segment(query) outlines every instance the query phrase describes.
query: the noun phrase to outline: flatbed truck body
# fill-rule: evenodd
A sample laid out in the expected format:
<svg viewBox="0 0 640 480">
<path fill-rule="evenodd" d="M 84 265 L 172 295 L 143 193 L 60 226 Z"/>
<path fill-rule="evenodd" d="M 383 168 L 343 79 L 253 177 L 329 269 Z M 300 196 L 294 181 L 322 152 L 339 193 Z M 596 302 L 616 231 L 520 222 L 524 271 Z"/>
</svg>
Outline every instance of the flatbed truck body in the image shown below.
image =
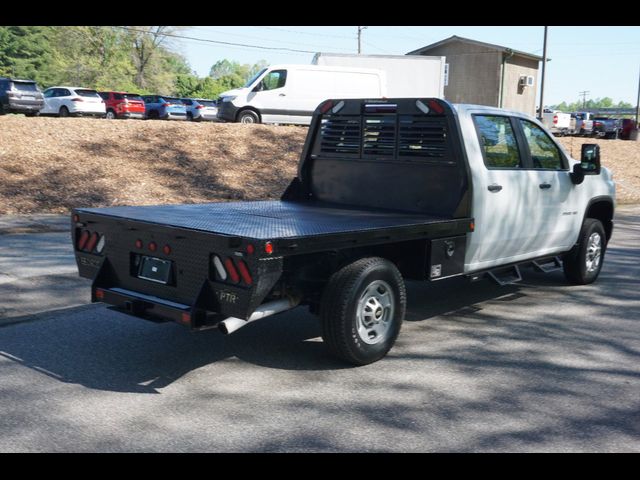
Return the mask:
<svg viewBox="0 0 640 480">
<path fill-rule="evenodd" d="M 175 205 L 79 208 L 72 211 L 72 236 L 80 275 L 92 279 L 92 300 L 104 302 L 119 311 L 154 321 L 174 320 L 195 330 L 217 327 L 227 334 L 252 321 L 304 304 L 322 317 L 324 339 L 335 354 L 354 364 L 371 363 L 388 353 L 399 331 L 407 299 L 402 278 L 432 281 L 464 275 L 473 280 L 489 275 L 500 282 L 498 270 L 516 269 L 523 263 L 560 265 L 560 256 L 575 255 L 584 235 L 581 228 L 589 218 L 597 218 L 603 248 L 611 234 L 614 199 L 613 184 L 605 168 L 601 178 L 599 161 L 576 163 L 534 119 L 518 113 L 477 106 L 453 106 L 442 99 L 342 99 L 325 101 L 315 110 L 296 176 L 279 200 Z M 553 150 L 555 167 L 543 151 L 539 156 L 531 139 L 540 131 L 549 137 L 542 143 Z"/>
</svg>

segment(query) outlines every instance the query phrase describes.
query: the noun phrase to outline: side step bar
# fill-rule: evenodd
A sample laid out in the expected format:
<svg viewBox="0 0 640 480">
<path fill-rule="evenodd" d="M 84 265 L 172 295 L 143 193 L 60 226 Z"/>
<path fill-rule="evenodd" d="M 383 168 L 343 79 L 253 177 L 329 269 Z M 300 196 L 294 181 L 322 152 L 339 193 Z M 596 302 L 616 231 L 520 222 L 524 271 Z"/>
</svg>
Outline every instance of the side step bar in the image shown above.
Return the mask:
<svg viewBox="0 0 640 480">
<path fill-rule="evenodd" d="M 522 278 L 519 267 L 516 265 L 513 266 L 489 271 L 487 273 L 490 278 L 500 286 L 503 286 L 518 282 L 522 280 Z"/>
<path fill-rule="evenodd" d="M 561 270 L 563 266 L 560 256 L 541 258 L 535 260 L 527 261 L 517 264 L 464 275 L 469 281 L 474 282 L 481 280 L 487 276 L 500 286 L 504 286 L 518 282 L 522 280 L 522 276 L 519 267 L 524 267 L 531 266 L 536 270 L 543 273 L 548 273 Z"/>
<path fill-rule="evenodd" d="M 538 271 L 544 273 L 548 273 L 556 271 L 562 269 L 562 263 L 559 257 L 557 256 L 554 257 L 537 261 L 532 261 L 533 267 Z"/>
</svg>

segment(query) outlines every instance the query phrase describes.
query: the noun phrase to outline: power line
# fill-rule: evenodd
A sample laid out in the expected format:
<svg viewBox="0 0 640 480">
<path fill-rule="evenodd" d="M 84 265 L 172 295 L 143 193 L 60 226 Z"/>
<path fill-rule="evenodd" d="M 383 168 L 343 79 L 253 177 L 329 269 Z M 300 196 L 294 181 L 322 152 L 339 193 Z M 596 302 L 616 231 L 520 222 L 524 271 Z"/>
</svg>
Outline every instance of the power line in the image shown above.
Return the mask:
<svg viewBox="0 0 640 480">
<path fill-rule="evenodd" d="M 280 28 L 274 27 L 267 27 L 255 26 L 252 28 L 259 28 L 269 30 L 279 31 L 293 33 L 308 35 L 334 38 L 338 38 L 353 39 L 353 36 L 341 35 L 330 34 L 318 33 L 307 32 Z"/>
<path fill-rule="evenodd" d="M 210 43 L 232 46 L 236 46 L 249 48 L 253 48 L 272 51 L 276 50 L 300 53 L 310 53 L 315 54 L 317 51 L 294 49 L 283 47 L 271 47 L 254 45 L 231 42 L 227 42 L 200 38 L 174 34 L 162 33 L 158 36 L 162 36 Z M 129 27 L 117 26 L 115 27 L 128 31 L 144 33 L 150 33 L 140 29 L 134 29 Z"/>
<path fill-rule="evenodd" d="M 201 28 L 209 32 L 220 33 L 227 35 L 249 38 L 278 43 L 290 44 L 307 46 L 314 47 L 321 49 L 330 49 L 346 51 L 351 51 L 346 49 L 325 45 L 311 44 L 274 39 L 268 39 L 261 37 L 243 34 L 229 32 L 213 29 L 206 27 L 193 27 L 196 28 Z"/>
</svg>

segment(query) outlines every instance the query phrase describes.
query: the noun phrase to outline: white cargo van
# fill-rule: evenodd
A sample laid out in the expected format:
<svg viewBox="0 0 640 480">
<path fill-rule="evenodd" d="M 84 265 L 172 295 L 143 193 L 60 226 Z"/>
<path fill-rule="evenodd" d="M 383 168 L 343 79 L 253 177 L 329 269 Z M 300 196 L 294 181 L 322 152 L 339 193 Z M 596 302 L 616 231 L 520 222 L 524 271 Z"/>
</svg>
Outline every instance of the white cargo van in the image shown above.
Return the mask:
<svg viewBox="0 0 640 480">
<path fill-rule="evenodd" d="M 218 118 L 230 122 L 253 123 L 277 123 L 310 124 L 312 114 L 316 107 L 325 100 L 331 98 L 380 98 L 386 96 L 386 74 L 381 70 L 359 68 L 288 64 L 286 65 L 273 65 L 258 72 L 244 87 L 223 92 L 218 103 Z"/>
</svg>

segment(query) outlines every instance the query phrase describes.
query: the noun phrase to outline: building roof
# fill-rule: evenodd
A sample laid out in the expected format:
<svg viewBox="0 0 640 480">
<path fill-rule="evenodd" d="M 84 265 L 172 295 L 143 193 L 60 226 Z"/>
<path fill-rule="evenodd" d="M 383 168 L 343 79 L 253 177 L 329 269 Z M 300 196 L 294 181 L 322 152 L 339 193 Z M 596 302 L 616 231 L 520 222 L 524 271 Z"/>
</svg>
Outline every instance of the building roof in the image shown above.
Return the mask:
<svg viewBox="0 0 640 480">
<path fill-rule="evenodd" d="M 498 45 L 482 42 L 453 35 L 453 36 L 440 41 L 407 53 L 406 55 L 419 55 L 425 53 L 434 48 L 453 42 L 462 42 L 484 47 L 498 51 L 508 53 L 539 61 L 544 59 L 540 56 Z"/>
</svg>

